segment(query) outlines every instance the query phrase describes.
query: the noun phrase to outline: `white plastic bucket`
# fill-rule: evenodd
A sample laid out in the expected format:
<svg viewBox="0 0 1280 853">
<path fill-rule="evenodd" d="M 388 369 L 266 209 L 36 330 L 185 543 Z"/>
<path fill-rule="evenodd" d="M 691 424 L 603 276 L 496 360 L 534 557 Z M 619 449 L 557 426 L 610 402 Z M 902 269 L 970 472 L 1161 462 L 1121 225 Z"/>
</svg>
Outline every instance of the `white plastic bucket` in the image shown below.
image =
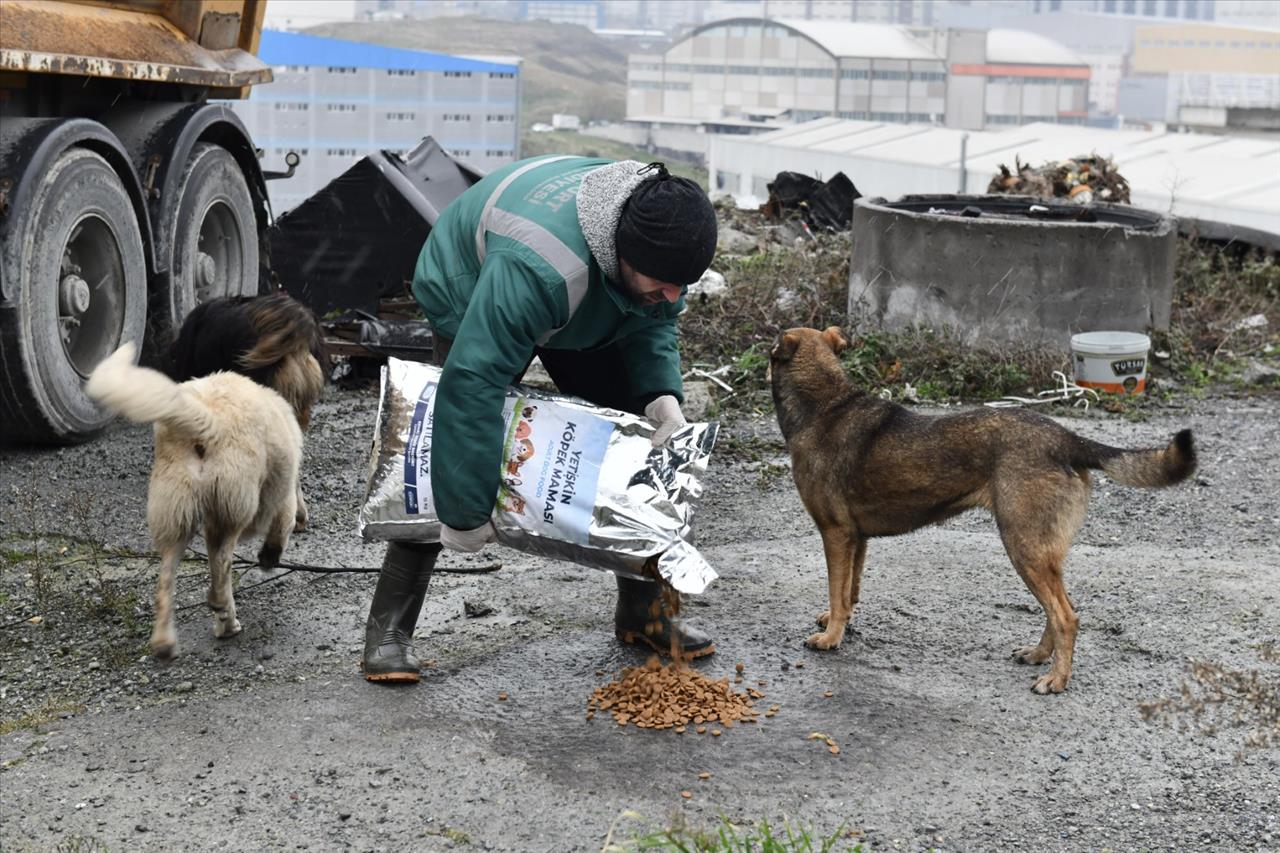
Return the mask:
<svg viewBox="0 0 1280 853">
<path fill-rule="evenodd" d="M 1145 388 L 1145 379 L 1150 340 L 1146 334 L 1127 332 L 1100 331 L 1080 333 L 1072 336 L 1071 341 L 1075 383 L 1081 386 L 1118 393 L 1140 394 Z"/>
</svg>

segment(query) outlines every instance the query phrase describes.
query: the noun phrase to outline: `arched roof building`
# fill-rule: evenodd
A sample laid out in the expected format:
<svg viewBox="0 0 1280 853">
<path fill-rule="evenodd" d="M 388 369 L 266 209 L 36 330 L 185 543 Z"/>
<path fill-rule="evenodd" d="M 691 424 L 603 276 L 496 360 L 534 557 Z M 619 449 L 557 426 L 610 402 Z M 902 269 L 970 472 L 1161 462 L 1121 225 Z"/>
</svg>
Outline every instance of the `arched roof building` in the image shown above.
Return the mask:
<svg viewBox="0 0 1280 853">
<path fill-rule="evenodd" d="M 943 124 L 974 128 L 995 125 L 1083 118 L 1087 104 L 1088 66 L 1068 49 L 1044 36 L 1009 30 L 943 32 L 864 22 L 744 18 L 734 18 L 701 25 L 660 53 L 632 56 L 629 63 L 627 116 L 634 121 L 698 122 L 724 130 L 737 123 L 745 128 L 826 117 L 886 122 Z M 949 93 L 951 78 L 963 78 Z"/>
</svg>

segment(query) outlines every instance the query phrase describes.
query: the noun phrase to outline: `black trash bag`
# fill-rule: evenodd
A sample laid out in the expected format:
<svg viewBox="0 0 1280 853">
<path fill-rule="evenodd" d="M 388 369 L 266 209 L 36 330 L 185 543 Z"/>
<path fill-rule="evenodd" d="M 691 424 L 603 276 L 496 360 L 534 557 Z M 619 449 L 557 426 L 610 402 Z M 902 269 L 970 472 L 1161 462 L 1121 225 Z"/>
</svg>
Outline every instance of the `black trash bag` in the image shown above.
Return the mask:
<svg viewBox="0 0 1280 853">
<path fill-rule="evenodd" d="M 766 184 L 770 197 L 770 201 L 776 200 L 784 209 L 799 207 L 801 203 L 807 201 L 816 188 L 821 185 L 820 181 L 806 174 L 788 171 L 778 172 L 773 181 Z"/>
<path fill-rule="evenodd" d="M 454 160 L 430 137 L 426 137 L 404 158 L 385 150 L 370 154 L 281 218 L 266 232 L 272 276 L 279 286 L 323 317 L 335 310 L 358 309 L 373 313 L 381 297 L 403 295 L 427 235 L 445 207 L 484 175 Z"/>
<path fill-rule="evenodd" d="M 820 185 L 813 191 L 808 200 L 808 214 L 807 219 L 812 227 L 838 231 L 847 230 L 851 225 L 854 201 L 861 196 L 852 182 L 843 172 L 838 172 L 825 183 Z"/>
<path fill-rule="evenodd" d="M 764 208 L 768 215 L 784 219 L 789 212 L 798 213 L 810 227 L 815 229 L 843 231 L 849 228 L 852 220 L 853 202 L 861 196 L 850 179 L 840 171 L 825 183 L 802 173 L 785 171 L 777 173 L 774 181 L 767 184 L 770 196 Z"/>
</svg>

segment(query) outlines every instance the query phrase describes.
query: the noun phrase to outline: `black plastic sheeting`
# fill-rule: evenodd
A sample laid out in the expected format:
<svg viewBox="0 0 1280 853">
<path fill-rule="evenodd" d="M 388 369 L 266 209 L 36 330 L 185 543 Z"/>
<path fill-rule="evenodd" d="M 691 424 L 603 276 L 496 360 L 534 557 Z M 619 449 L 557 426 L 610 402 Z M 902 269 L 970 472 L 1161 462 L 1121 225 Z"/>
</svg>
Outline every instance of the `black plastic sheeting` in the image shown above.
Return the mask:
<svg viewBox="0 0 1280 853">
<path fill-rule="evenodd" d="M 789 211 L 799 211 L 807 224 L 812 228 L 839 231 L 847 230 L 851 227 L 854 201 L 862 195 L 843 172 L 839 172 L 824 182 L 802 173 L 783 171 L 776 174 L 774 181 L 766 185 L 771 196 L 767 207 L 774 208 L 774 215 L 783 216 Z"/>
<path fill-rule="evenodd" d="M 338 309 L 376 312 L 380 297 L 403 295 L 425 240 L 441 211 L 464 191 L 483 177 L 482 173 L 451 158 L 432 137 L 426 137 L 403 158 L 384 150 L 368 155 L 294 209 L 282 215 L 266 234 L 272 275 L 278 285 L 323 317 Z"/>
</svg>

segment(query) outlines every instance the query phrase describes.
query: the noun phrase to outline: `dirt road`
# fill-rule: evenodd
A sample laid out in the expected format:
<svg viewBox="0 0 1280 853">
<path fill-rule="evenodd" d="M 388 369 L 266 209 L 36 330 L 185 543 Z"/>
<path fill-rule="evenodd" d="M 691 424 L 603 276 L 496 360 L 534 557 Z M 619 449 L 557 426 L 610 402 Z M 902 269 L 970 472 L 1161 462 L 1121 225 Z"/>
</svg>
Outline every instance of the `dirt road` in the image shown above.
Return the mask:
<svg viewBox="0 0 1280 853">
<path fill-rule="evenodd" d="M 1081 616 L 1074 677 L 1067 694 L 1041 698 L 1030 691 L 1034 670 L 1011 662 L 1010 651 L 1039 637 L 1043 617 L 1010 567 L 989 518 L 980 512 L 902 538 L 873 541 L 853 630 L 836 653 L 812 652 L 802 646 L 826 593 L 819 539 L 780 463 L 786 462 L 777 428 L 769 418 L 727 420 L 699 520 L 700 547 L 723 576 L 688 609 L 718 639 L 719 653 L 698 665 L 715 677 L 731 676 L 738 661 L 778 716 L 713 737 L 638 730 L 584 714 L 591 690 L 643 656 L 620 647 L 612 636 L 613 581 L 601 573 L 492 548 L 470 559 L 448 555 L 452 566 L 503 565 L 496 574 L 436 576 L 418 632 L 418 649 L 435 663 L 417 688 L 393 689 L 365 684 L 355 669 L 373 575 L 292 575 L 249 590 L 262 574 L 243 576 L 238 601 L 244 633 L 225 642 L 212 639 L 198 562 L 185 563 L 179 585 L 181 658 L 160 666 L 145 656 L 154 561 L 112 557 L 118 549 L 149 550 L 144 519 L 150 431 L 121 425 L 87 446 L 50 451 L 4 450 L 0 456 L 0 529 L 6 554 L 0 589 L 0 845 L 4 849 L 253 849 L 276 848 L 592 850 L 680 820 L 697 825 L 787 817 L 819 836 L 843 827 L 870 849 L 1280 849 L 1280 757 L 1274 749 L 1239 752 L 1241 732 L 1189 736 L 1140 720 L 1137 703 L 1177 691 L 1187 657 L 1256 668 L 1254 645 L 1280 636 L 1280 397 L 1191 402 L 1136 423 L 1109 415 L 1064 419 L 1072 429 L 1115 444 L 1159 445 L 1183 425 L 1195 429 L 1203 465 L 1195 482 L 1157 494 L 1119 487 L 1100 477 L 1066 574 Z M 333 391 L 323 403 L 309 440 L 305 472 L 313 525 L 293 541 L 285 558 L 326 566 L 377 566 L 382 547 L 362 545 L 354 528 L 374 407 L 371 393 Z M 838 756 L 808 736 L 817 731 L 841 745 Z"/>
</svg>

